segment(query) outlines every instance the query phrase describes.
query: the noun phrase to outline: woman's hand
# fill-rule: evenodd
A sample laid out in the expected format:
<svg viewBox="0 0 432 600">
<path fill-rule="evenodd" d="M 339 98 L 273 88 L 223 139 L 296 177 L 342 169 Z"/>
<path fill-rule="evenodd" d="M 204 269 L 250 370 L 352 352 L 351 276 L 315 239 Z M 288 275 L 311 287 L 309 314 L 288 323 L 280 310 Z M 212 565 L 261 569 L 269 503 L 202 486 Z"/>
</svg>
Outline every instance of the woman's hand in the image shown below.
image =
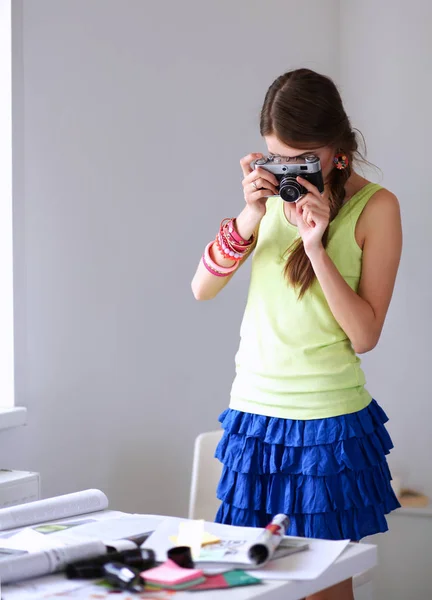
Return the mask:
<svg viewBox="0 0 432 600">
<path fill-rule="evenodd" d="M 258 167 L 254 169 L 250 167 L 251 162 L 264 156 L 259 153 L 251 153 L 240 160 L 240 164 L 243 172 L 244 178 L 242 182 L 244 193 L 244 197 L 247 205 L 251 212 L 262 218 L 266 211 L 266 204 L 268 197 L 273 196 L 278 194 L 278 180 L 273 174 L 266 170 Z"/>
<path fill-rule="evenodd" d="M 298 229 L 303 241 L 305 251 L 308 256 L 315 251 L 323 248 L 322 243 L 322 237 L 329 224 L 330 218 L 330 207 L 327 199 L 321 195 L 317 187 L 302 177 L 297 177 L 297 181 L 307 189 L 308 193 L 299 200 L 296 204 L 296 216 Z"/>
</svg>

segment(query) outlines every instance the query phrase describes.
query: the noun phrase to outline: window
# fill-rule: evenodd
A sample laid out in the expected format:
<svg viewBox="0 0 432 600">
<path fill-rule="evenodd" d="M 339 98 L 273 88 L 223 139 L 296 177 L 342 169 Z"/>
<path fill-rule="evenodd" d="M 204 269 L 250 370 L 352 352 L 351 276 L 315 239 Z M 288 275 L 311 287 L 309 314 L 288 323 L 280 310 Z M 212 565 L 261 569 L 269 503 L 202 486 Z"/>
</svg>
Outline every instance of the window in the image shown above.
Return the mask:
<svg viewBox="0 0 432 600">
<path fill-rule="evenodd" d="M 10 408 L 14 406 L 14 358 L 13 335 L 13 288 L 12 225 L 12 96 L 11 73 L 12 56 L 11 51 L 11 0 L 0 0 L 0 408 Z"/>
</svg>

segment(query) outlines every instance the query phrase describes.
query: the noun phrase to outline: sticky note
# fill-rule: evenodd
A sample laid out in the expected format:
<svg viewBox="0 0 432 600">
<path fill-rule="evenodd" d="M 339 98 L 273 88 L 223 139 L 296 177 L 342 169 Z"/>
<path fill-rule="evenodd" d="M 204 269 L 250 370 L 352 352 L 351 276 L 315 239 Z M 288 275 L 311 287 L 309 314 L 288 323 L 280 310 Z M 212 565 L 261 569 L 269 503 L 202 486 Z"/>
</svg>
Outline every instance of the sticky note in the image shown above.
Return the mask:
<svg viewBox="0 0 432 600">
<path fill-rule="evenodd" d="M 199 569 L 187 569 L 180 567 L 175 563 L 168 559 L 165 563 L 157 567 L 145 571 L 141 574 L 145 578 L 146 584 L 173 589 L 175 587 L 179 589 L 189 587 L 204 582 L 203 572 Z"/>
<path fill-rule="evenodd" d="M 213 544 L 220 543 L 221 539 L 216 536 L 205 531 L 204 530 L 201 540 L 201 546 L 204 546 Z M 178 545 L 183 545 L 178 543 L 178 539 L 177 536 L 170 536 L 170 540 L 173 544 Z"/>
</svg>

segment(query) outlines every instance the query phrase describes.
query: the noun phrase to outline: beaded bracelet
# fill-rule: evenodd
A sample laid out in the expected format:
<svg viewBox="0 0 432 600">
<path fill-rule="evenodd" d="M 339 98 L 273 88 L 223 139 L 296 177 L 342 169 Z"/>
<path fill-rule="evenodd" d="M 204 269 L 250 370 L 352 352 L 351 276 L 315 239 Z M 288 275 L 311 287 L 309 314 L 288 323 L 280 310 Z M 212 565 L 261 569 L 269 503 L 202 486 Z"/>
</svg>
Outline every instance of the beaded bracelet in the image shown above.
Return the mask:
<svg viewBox="0 0 432 600">
<path fill-rule="evenodd" d="M 224 219 L 221 223 L 217 237 L 218 247 L 224 256 L 224 258 L 236 260 L 241 260 L 249 250 L 254 240 L 253 235 L 250 240 L 246 241 L 236 232 L 233 235 L 234 227 L 233 225 L 234 219 Z"/>
<path fill-rule="evenodd" d="M 211 241 L 206 247 L 202 257 L 202 261 L 206 269 L 213 275 L 219 277 L 227 277 L 237 269 L 239 263 L 237 262 L 231 267 L 224 267 L 220 266 L 213 261 L 210 256 L 210 249 L 214 242 L 215 241 Z"/>
<path fill-rule="evenodd" d="M 217 237 L 221 240 L 221 244 L 225 247 L 227 252 L 233 251 L 234 255 L 238 254 L 242 256 L 248 248 L 248 247 L 241 246 L 233 242 L 231 238 L 227 236 L 225 230 L 219 230 Z"/>
<path fill-rule="evenodd" d="M 225 241 L 222 234 L 219 232 L 217 236 L 215 241 L 218 249 L 221 253 L 225 259 L 231 260 L 238 261 L 242 259 L 245 253 L 240 253 L 232 249 L 232 247 L 228 247 L 225 243 Z"/>
</svg>

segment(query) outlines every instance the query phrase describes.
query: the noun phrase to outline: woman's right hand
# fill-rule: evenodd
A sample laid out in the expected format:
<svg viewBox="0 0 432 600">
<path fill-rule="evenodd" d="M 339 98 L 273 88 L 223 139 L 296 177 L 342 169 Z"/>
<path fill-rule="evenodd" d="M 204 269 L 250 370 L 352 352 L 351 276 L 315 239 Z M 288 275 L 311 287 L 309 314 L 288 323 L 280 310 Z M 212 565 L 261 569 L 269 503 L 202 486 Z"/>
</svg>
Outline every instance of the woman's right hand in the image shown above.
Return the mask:
<svg viewBox="0 0 432 600">
<path fill-rule="evenodd" d="M 262 153 L 252 153 L 240 159 L 240 163 L 244 177 L 242 182 L 246 204 L 250 211 L 263 217 L 266 211 L 266 204 L 268 197 L 273 196 L 278 194 L 278 181 L 274 175 L 268 171 L 259 167 L 252 169 L 250 165 L 253 161 L 263 157 Z"/>
</svg>

